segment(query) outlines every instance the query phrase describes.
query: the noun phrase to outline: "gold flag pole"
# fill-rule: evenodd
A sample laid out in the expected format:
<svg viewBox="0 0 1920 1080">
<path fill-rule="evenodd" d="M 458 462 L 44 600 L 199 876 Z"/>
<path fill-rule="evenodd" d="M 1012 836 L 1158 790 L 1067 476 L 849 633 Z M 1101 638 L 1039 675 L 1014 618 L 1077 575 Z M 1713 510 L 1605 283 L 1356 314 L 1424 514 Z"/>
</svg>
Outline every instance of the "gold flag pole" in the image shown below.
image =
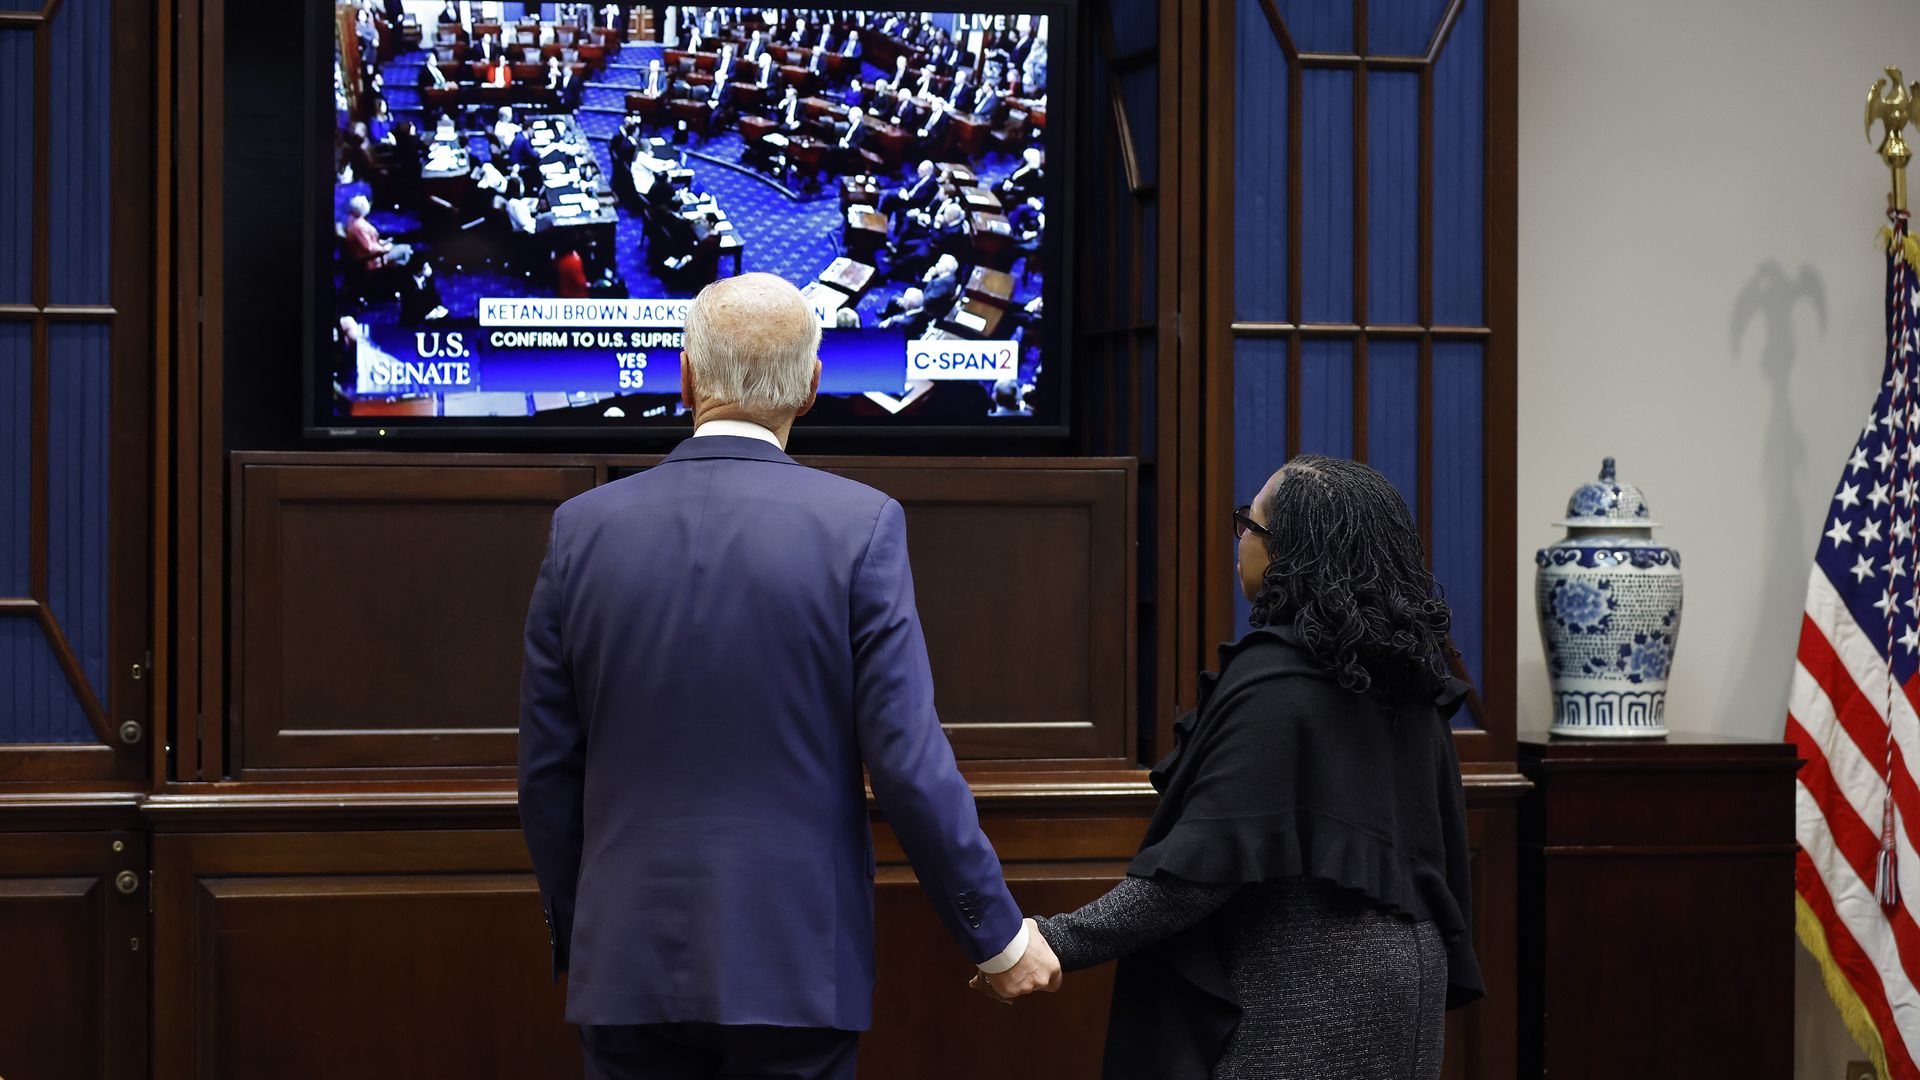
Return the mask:
<svg viewBox="0 0 1920 1080">
<path fill-rule="evenodd" d="M 1891 209 L 1904 213 L 1907 209 L 1906 167 L 1913 154 L 1903 134 L 1913 115 L 1915 99 L 1920 96 L 1920 82 L 1915 82 L 1909 90 L 1898 67 L 1884 68 L 1887 78 L 1878 79 L 1870 89 L 1867 102 L 1865 124 L 1868 141 L 1872 143 L 1872 129 L 1876 120 L 1883 122 L 1885 134 L 1877 150 L 1892 172 Z M 1891 93 L 1886 92 L 1890 79 Z"/>
</svg>

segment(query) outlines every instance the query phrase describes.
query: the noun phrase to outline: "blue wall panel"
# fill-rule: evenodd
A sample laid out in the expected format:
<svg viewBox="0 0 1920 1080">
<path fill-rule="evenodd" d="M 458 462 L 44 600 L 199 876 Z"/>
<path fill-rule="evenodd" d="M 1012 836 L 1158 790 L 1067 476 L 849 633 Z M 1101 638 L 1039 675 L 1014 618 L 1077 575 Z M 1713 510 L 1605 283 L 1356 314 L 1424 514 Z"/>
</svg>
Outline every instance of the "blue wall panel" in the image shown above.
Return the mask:
<svg viewBox="0 0 1920 1080">
<path fill-rule="evenodd" d="M 1351 53 L 1354 47 L 1354 10 L 1351 3 L 1328 0 L 1276 0 L 1275 7 L 1298 49 L 1304 52 Z"/>
<path fill-rule="evenodd" d="M 30 550 L 31 442 L 30 419 L 31 385 L 31 327 L 23 323 L 0 323 L 0 596 L 25 597 L 30 589 Z"/>
<path fill-rule="evenodd" d="M 48 501 L 49 605 L 97 693 L 104 698 L 107 679 L 109 561 L 108 557 L 109 459 L 110 440 L 109 383 L 110 330 L 102 325 L 56 325 L 50 329 Z"/>
<path fill-rule="evenodd" d="M 1418 321 L 1418 252 L 1419 74 L 1407 72 L 1373 72 L 1368 77 L 1368 187 L 1369 193 L 1367 322 L 1375 324 L 1412 324 Z"/>
<path fill-rule="evenodd" d="M 1234 505 L 1251 502 L 1269 475 L 1286 461 L 1288 342 L 1273 338 L 1246 338 L 1235 343 L 1234 446 Z M 1234 599 L 1234 638 L 1245 627 L 1249 606 L 1240 592 L 1237 577 L 1220 583 L 1208 582 L 1208 588 L 1229 588 Z M 1229 521 L 1202 523 L 1202 543 L 1216 543 L 1232 547 L 1235 543 Z"/>
<path fill-rule="evenodd" d="M 50 93 L 51 124 L 49 213 L 51 301 L 63 304 L 104 304 L 109 302 L 109 105 L 111 89 L 109 0 L 63 0 L 53 24 Z"/>
<path fill-rule="evenodd" d="M 1418 455 L 1418 344 L 1412 341 L 1394 340 L 1375 340 L 1369 343 L 1367 462 L 1387 477 L 1406 500 L 1410 509 L 1418 516 L 1418 481 L 1420 466 Z"/>
<path fill-rule="evenodd" d="M 98 742 L 36 618 L 0 615 L 0 700 L 6 701 L 7 710 L 0 714 L 0 743 L 87 743 Z"/>
<path fill-rule="evenodd" d="M 1433 302 L 1435 322 L 1442 325 L 1480 325 L 1484 323 L 1484 254 L 1483 250 L 1485 141 L 1484 5 L 1477 0 L 1466 4 L 1439 57 L 1434 76 Z"/>
<path fill-rule="evenodd" d="M 1350 458 L 1353 454 L 1353 344 L 1346 340 L 1314 339 L 1303 341 L 1301 358 L 1298 449 L 1303 453 Z"/>
<path fill-rule="evenodd" d="M 1124 56 L 1149 50 L 1156 46 L 1159 33 L 1159 6 L 1156 0 L 1110 0 L 1109 7 L 1112 16 L 1113 42 L 1117 54 Z"/>
<path fill-rule="evenodd" d="M 27 303 L 31 300 L 32 180 L 34 167 L 33 124 L 33 31 L 26 29 L 0 28 L 0 303 Z"/>
<path fill-rule="evenodd" d="M 1432 562 L 1453 610 L 1453 637 L 1476 687 L 1482 685 L 1484 674 L 1483 652 L 1484 576 L 1483 346 L 1477 343 L 1436 343 L 1433 356 L 1433 453 Z"/>
<path fill-rule="evenodd" d="M 1376 55 L 1416 56 L 1424 55 L 1428 44 L 1444 13 L 1450 0 L 1366 0 L 1368 7 L 1369 54 Z"/>
<path fill-rule="evenodd" d="M 1238 0 L 1239 33 L 1235 35 L 1236 61 L 1234 165 L 1235 215 L 1235 319 L 1258 321 L 1287 321 L 1288 271 L 1288 69 L 1281 48 L 1269 29 L 1258 0 Z"/>
<path fill-rule="evenodd" d="M 1302 286 L 1303 321 L 1345 323 L 1353 320 L 1354 183 L 1353 72 L 1340 70 L 1308 70 L 1303 77 L 1302 199 L 1303 203 Z"/>
</svg>

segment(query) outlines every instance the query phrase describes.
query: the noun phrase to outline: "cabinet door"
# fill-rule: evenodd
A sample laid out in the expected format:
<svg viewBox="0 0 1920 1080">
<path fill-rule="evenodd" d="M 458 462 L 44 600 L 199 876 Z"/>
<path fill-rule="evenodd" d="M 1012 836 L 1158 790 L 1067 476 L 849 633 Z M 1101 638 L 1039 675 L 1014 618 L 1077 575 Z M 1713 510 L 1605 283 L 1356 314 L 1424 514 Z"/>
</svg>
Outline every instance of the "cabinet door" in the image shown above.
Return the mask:
<svg viewBox="0 0 1920 1080">
<path fill-rule="evenodd" d="M 388 768 L 479 770 L 510 776 L 515 754 L 517 690 L 525 615 L 555 506 L 592 486 L 593 472 L 587 468 L 249 465 L 242 469 L 233 653 L 239 721 L 232 730 L 232 775 L 252 779 L 292 775 L 289 771 Z"/>
<path fill-rule="evenodd" d="M 0 1012 L 0 1075 L 18 1080 L 131 1080 L 147 1075 L 148 880 L 144 837 L 133 832 L 0 834 Z"/>
<path fill-rule="evenodd" d="M 155 1070 L 156 1080 L 334 1080 L 345 1077 L 564 1077 L 582 1074 L 577 1032 L 562 1020 L 564 989 L 551 978 L 551 957 L 538 892 L 517 830 L 482 830 L 160 834 L 155 844 L 157 926 Z"/>
</svg>

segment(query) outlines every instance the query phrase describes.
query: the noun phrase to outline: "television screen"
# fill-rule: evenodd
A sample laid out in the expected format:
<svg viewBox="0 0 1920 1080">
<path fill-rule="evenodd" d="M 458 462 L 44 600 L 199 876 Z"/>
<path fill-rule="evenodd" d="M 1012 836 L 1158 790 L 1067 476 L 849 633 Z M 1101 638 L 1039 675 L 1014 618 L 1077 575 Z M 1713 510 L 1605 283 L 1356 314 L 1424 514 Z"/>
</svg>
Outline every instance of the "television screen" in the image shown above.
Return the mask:
<svg viewBox="0 0 1920 1080">
<path fill-rule="evenodd" d="M 681 329 L 688 304 L 706 283 L 742 272 L 773 272 L 799 287 L 823 325 L 821 397 L 807 426 L 839 430 L 1050 435 L 1065 431 L 1064 220 L 1057 210 L 1065 172 L 1062 110 L 1049 117 L 1051 42 L 1064 33 L 1065 5 L 1033 0 L 1014 9 L 961 0 L 939 10 L 411 1 L 337 6 L 333 13 L 330 208 L 314 282 L 308 433 L 318 435 L 666 433 L 689 423 L 679 398 Z"/>
</svg>

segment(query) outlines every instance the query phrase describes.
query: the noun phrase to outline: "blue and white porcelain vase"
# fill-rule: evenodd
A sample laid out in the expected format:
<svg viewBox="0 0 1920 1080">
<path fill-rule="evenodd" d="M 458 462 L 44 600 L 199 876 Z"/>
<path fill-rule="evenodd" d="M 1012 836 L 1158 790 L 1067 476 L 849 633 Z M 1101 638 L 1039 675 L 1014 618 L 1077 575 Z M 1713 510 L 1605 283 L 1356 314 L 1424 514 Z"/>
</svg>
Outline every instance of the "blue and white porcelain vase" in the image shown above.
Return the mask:
<svg viewBox="0 0 1920 1080">
<path fill-rule="evenodd" d="M 1664 721 L 1666 690 L 1683 606 L 1679 553 L 1654 541 L 1649 509 L 1639 489 L 1616 479 L 1614 458 L 1605 458 L 1598 480 L 1583 485 L 1572 494 L 1564 520 L 1554 523 L 1567 529 L 1565 538 L 1537 552 L 1536 602 L 1554 701 L 1552 734 L 1587 737 L 1662 737 L 1668 732 Z"/>
</svg>

